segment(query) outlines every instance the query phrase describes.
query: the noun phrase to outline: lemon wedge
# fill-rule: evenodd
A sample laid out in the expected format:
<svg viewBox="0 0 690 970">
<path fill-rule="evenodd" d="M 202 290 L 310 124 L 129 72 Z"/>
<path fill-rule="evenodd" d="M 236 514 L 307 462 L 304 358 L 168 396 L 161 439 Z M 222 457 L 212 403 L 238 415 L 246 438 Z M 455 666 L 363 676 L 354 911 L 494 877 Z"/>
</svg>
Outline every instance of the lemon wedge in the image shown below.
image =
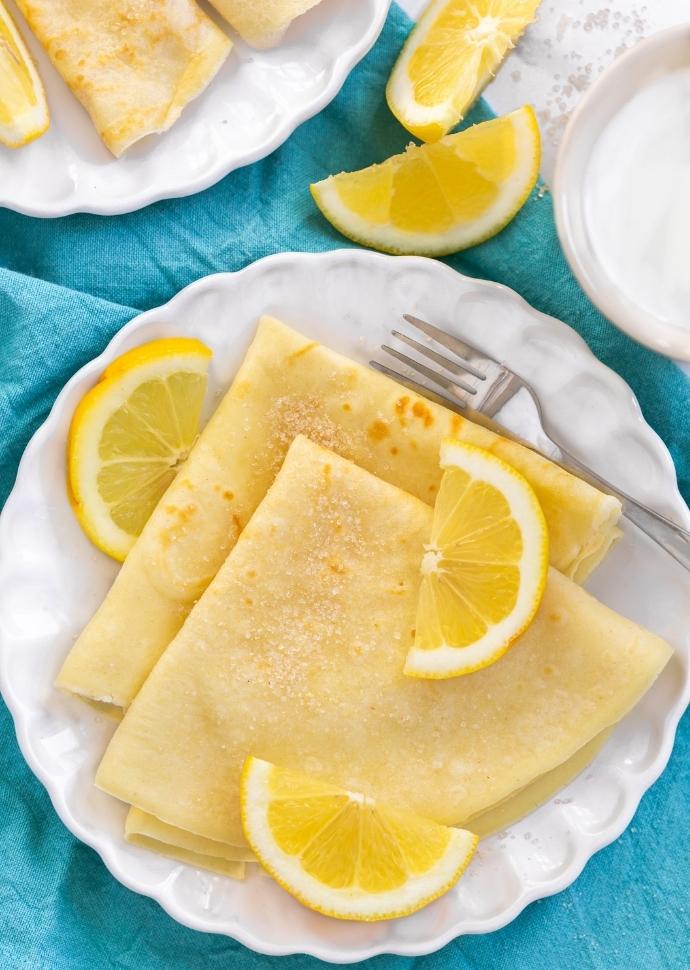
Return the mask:
<svg viewBox="0 0 690 970">
<path fill-rule="evenodd" d="M 68 468 L 70 497 L 80 524 L 96 546 L 117 560 L 123 560 L 158 502 L 187 456 L 198 434 L 201 411 L 207 387 L 207 372 L 212 351 L 198 340 L 185 338 L 157 340 L 132 350 L 115 360 L 105 371 L 100 380 L 80 401 L 73 416 L 68 441 Z"/>
<path fill-rule="evenodd" d="M 433 144 L 408 147 L 406 152 L 360 171 L 332 176 L 311 186 L 312 195 L 326 218 L 344 235 L 358 243 L 393 254 L 445 255 L 479 243 L 498 233 L 516 214 L 525 202 L 537 178 L 540 159 L 540 139 L 538 126 L 532 107 L 526 106 L 505 116 L 476 125 Z"/>
<path fill-rule="evenodd" d="M 493 663 L 500 658 L 532 621 L 541 601 L 548 571 L 548 533 L 543 513 L 531 486 L 515 469 L 488 451 L 457 441 L 445 441 L 441 449 L 441 463 L 444 473 L 435 504 L 431 538 L 422 562 L 422 579 L 417 613 L 415 641 L 406 659 L 404 673 L 419 678 L 446 678 L 470 673 Z"/>
<path fill-rule="evenodd" d="M 247 841 L 266 870 L 284 888 L 311 909 L 336 918 L 372 921 L 407 915 L 418 910 L 450 889 L 463 873 L 476 849 L 477 837 L 469 831 L 447 827 L 413 814 L 378 804 L 367 797 L 276 766 L 251 756 L 245 763 L 241 779 L 242 822 Z"/>
<path fill-rule="evenodd" d="M 49 125 L 49 114 L 43 86 L 31 57 L 11 16 L 0 0 L 0 143 L 16 149 L 37 138 L 45 132 Z"/>
<path fill-rule="evenodd" d="M 534 19 L 540 0 L 432 0 L 408 38 L 389 79 L 386 94 L 390 109 L 404 127 L 422 141 L 437 141 L 462 119 L 527 25 Z"/>
</svg>

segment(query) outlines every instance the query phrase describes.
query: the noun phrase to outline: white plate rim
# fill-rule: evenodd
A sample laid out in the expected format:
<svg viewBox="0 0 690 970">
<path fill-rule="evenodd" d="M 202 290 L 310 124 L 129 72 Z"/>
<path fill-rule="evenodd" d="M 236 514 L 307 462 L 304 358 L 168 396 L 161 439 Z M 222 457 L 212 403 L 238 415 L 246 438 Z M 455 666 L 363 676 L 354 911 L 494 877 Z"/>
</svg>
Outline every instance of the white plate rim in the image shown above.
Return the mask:
<svg viewBox="0 0 690 970">
<path fill-rule="evenodd" d="M 686 671 L 682 692 L 674 706 L 666 712 L 659 749 L 650 765 L 636 775 L 635 784 L 620 779 L 625 802 L 615 821 L 595 836 L 589 834 L 581 839 L 576 856 L 562 874 L 547 885 L 523 890 L 515 902 L 494 919 L 464 922 L 461 932 L 452 928 L 428 941 L 392 947 L 384 944 L 370 947 L 363 952 L 335 954 L 317 946 L 291 947 L 260 940 L 239 928 L 225 934 L 260 954 L 275 956 L 303 954 L 334 963 L 358 962 L 379 955 L 421 956 L 434 952 L 460 936 L 492 932 L 512 922 L 530 902 L 558 893 L 573 883 L 591 856 L 618 838 L 629 824 L 643 795 L 664 770 L 670 756 L 678 723 L 690 700 L 690 679 Z M 423 266 L 430 272 L 445 276 L 448 283 L 461 274 L 442 263 L 423 257 L 393 257 L 356 249 L 341 249 L 318 254 L 284 253 L 266 257 L 234 273 L 214 274 L 195 281 L 162 306 L 137 315 L 114 336 L 102 353 L 80 368 L 60 391 L 48 416 L 32 437 L 19 463 L 16 482 L 0 516 L 0 564 L 3 559 L 3 527 L 12 514 L 26 470 L 61 416 L 62 403 L 74 385 L 87 382 L 115 356 L 122 343 L 156 317 L 158 313 L 203 293 L 204 288 L 223 278 L 245 281 L 265 270 L 283 264 L 292 269 L 298 264 L 317 261 L 325 266 L 344 261 L 404 264 L 412 268 Z M 33 750 L 21 701 L 6 678 L 4 660 L 8 646 L 0 629 L 0 689 L 14 721 L 19 746 L 28 765 L 45 787 L 57 814 L 69 830 L 98 853 L 113 876 L 126 887 L 156 900 L 173 919 L 191 928 L 207 932 L 224 932 L 187 914 L 155 891 L 150 891 L 128 875 L 119 864 L 111 846 L 91 837 L 83 825 L 73 817 L 66 807 L 62 790 L 42 768 Z M 658 435 L 644 422 L 636 400 L 624 380 L 595 358 L 582 338 L 566 324 L 531 307 L 518 294 L 501 284 L 472 278 L 470 282 L 491 290 L 529 310 L 530 315 L 559 330 L 559 336 L 581 355 L 607 384 L 627 393 L 631 417 L 643 424 L 649 442 L 662 468 L 668 490 L 666 497 L 680 521 L 690 527 L 690 513 L 678 491 L 672 458 Z"/>
<path fill-rule="evenodd" d="M 154 184 L 131 193 L 99 201 L 77 188 L 69 195 L 52 201 L 39 204 L 19 203 L 0 193 L 0 206 L 27 216 L 42 218 L 57 218 L 78 213 L 100 215 L 120 215 L 138 210 L 158 201 L 190 196 L 209 188 L 234 171 L 265 158 L 282 145 L 301 124 L 317 115 L 336 97 L 355 66 L 363 59 L 376 42 L 383 28 L 393 0 L 370 0 L 372 17 L 367 29 L 358 42 L 342 49 L 330 67 L 328 83 L 314 99 L 299 110 L 286 110 L 277 126 L 270 135 L 249 151 L 225 161 L 221 158 L 197 176 L 176 185 L 156 188 Z M 20 21 L 22 32 L 29 32 L 23 17 Z"/>
</svg>

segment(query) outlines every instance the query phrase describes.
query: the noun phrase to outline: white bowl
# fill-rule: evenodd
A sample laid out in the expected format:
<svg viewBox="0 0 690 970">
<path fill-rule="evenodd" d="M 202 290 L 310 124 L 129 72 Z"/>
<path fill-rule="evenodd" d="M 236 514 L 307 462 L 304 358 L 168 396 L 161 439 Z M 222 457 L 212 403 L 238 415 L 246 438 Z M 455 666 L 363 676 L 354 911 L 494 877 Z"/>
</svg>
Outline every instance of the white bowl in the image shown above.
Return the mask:
<svg viewBox="0 0 690 970">
<path fill-rule="evenodd" d="M 633 300 L 610 278 L 595 251 L 585 211 L 585 184 L 589 162 L 596 144 L 604 129 L 618 111 L 638 92 L 665 74 L 682 67 L 690 67 L 690 22 L 660 32 L 641 42 L 614 62 L 585 96 L 571 118 L 559 150 L 553 188 L 557 230 L 564 252 L 577 279 L 594 304 L 620 329 L 641 343 L 662 354 L 679 360 L 690 361 L 690 332 L 665 322 Z"/>
</svg>

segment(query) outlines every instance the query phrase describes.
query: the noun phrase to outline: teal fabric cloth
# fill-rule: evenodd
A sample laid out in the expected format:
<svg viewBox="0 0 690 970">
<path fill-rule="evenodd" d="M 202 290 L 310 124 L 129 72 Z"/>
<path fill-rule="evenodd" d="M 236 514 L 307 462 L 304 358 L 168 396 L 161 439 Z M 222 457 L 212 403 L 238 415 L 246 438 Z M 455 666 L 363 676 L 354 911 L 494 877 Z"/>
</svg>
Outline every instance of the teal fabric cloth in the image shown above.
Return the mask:
<svg viewBox="0 0 690 970">
<path fill-rule="evenodd" d="M 317 213 L 306 186 L 334 171 L 356 169 L 401 150 L 410 138 L 391 116 L 384 101 L 385 81 L 410 24 L 394 7 L 379 41 L 328 108 L 297 131 L 284 146 L 266 160 L 239 171 L 195 197 L 159 203 L 141 211 L 112 219 L 81 215 L 45 222 L 2 211 L 0 222 L 0 503 L 10 491 L 21 453 L 67 378 L 102 349 L 115 332 L 136 313 L 168 300 L 184 285 L 211 272 L 238 269 L 266 254 L 287 250 L 320 251 L 348 244 Z M 0 705 L 0 969 L 5 970 L 80 970 L 110 967 L 131 970 L 210 970 L 238 965 L 264 969 L 270 961 L 229 940 L 195 933 L 174 923 L 156 904 L 119 886 L 94 852 L 77 841 L 58 821 L 45 792 L 21 759 L 8 710 Z M 530 906 L 512 925 L 492 935 L 460 939 L 436 954 L 417 961 L 384 956 L 372 962 L 381 970 L 403 970 L 416 961 L 420 970 L 532 970 L 536 967 L 582 970 L 680 970 L 688 967 L 690 909 L 688 847 L 690 776 L 690 728 L 686 717 L 667 771 L 645 797 L 631 826 L 617 842 L 594 857 L 571 889 Z M 647 420 L 671 448 L 686 501 L 690 498 L 690 383 L 673 364 L 638 347 L 607 323 L 587 301 L 568 270 L 557 243 L 549 194 L 535 192 L 515 222 L 494 240 L 447 261 L 459 271 L 509 284 L 536 307 L 567 321 L 581 333 L 596 354 L 631 383 Z M 296 956 L 281 964 L 290 970 L 309 970 L 318 961 Z M 486 106 L 477 106 L 471 121 L 487 117 Z"/>
</svg>

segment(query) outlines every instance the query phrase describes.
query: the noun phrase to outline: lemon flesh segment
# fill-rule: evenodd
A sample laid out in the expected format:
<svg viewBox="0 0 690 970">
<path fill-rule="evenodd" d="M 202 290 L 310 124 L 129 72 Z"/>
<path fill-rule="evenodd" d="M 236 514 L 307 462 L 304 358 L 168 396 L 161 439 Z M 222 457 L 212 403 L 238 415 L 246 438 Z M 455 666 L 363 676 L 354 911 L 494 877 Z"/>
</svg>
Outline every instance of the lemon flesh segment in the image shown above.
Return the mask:
<svg viewBox="0 0 690 970">
<path fill-rule="evenodd" d="M 534 20 L 540 0 L 432 0 L 408 38 L 389 78 L 386 94 L 390 109 L 404 127 L 421 140 L 431 142 L 440 139 L 463 118 L 528 24 Z"/>
<path fill-rule="evenodd" d="M 20 147 L 37 138 L 45 132 L 49 125 L 49 114 L 43 86 L 32 59 L 10 14 L 0 0 L 0 143 L 13 148 Z"/>
<path fill-rule="evenodd" d="M 507 115 L 482 123 L 428 145 L 410 145 L 404 153 L 360 171 L 332 176 L 309 187 L 316 203 L 330 223 L 344 235 L 358 243 L 389 253 L 439 256 L 458 251 L 483 241 L 498 233 L 517 213 L 526 200 L 537 179 L 540 160 L 540 133 L 532 107 L 525 106 Z"/>
<path fill-rule="evenodd" d="M 528 626 L 540 605 L 548 568 L 548 534 L 543 512 L 531 487 L 517 471 L 491 453 L 458 441 L 445 441 L 440 452 L 444 473 L 436 500 L 430 542 L 421 564 L 422 576 L 415 631 L 415 641 L 406 659 L 405 674 L 418 678 L 444 678 L 470 673 L 497 661 Z"/>
<path fill-rule="evenodd" d="M 83 398 L 75 411 L 69 435 L 68 460 L 70 494 L 77 517 L 88 536 L 100 549 L 119 560 L 124 558 L 191 449 L 197 436 L 207 384 L 207 373 L 211 352 L 201 341 L 185 338 L 175 338 L 155 341 L 133 350 L 114 361 L 104 373 L 101 379 Z"/>
<path fill-rule="evenodd" d="M 372 921 L 407 915 L 418 910 L 451 888 L 463 873 L 473 855 L 478 839 L 471 832 L 438 824 L 430 820 L 377 803 L 367 797 L 273 765 L 252 756 L 244 764 L 241 781 L 242 824 L 248 842 L 261 864 L 280 885 L 310 908 L 336 918 Z"/>
</svg>

